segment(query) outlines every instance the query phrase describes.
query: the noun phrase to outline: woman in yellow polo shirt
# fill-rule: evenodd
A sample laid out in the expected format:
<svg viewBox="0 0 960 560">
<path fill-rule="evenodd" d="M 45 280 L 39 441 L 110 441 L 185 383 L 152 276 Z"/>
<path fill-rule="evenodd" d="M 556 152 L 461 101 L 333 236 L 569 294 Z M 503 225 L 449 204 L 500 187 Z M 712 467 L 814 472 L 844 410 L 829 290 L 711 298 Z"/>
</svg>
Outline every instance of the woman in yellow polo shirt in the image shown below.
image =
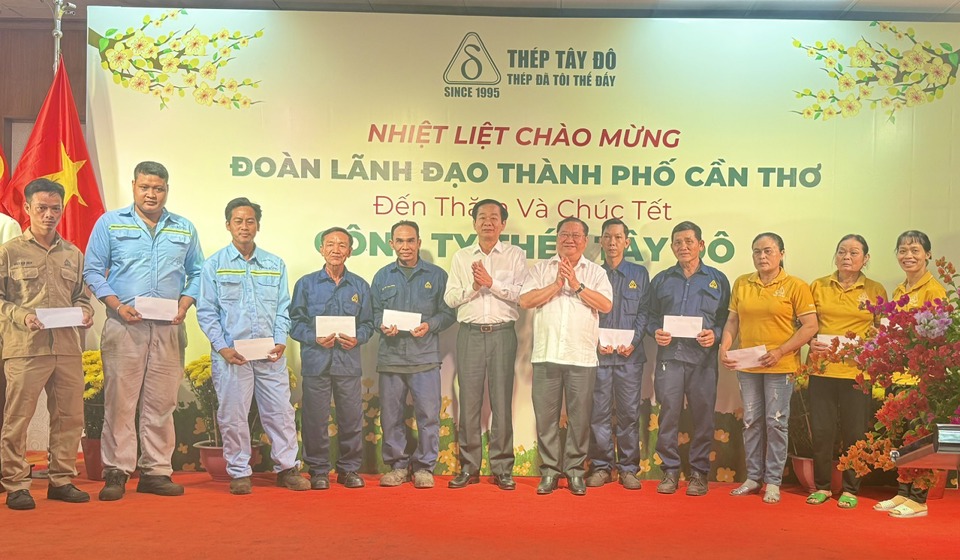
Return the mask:
<svg viewBox="0 0 960 560">
<path fill-rule="evenodd" d="M 871 408 L 871 396 L 860 389 L 855 380 L 860 372 L 852 362 L 833 363 L 825 361 L 822 375 L 811 375 L 809 382 L 810 415 L 812 427 L 815 490 L 806 500 L 808 504 L 819 505 L 830 499 L 835 442 L 838 418 L 844 449 L 863 438 L 869 424 Z M 862 271 L 870 259 L 868 244 L 862 236 L 850 233 L 840 240 L 835 253 L 836 272 L 812 282 L 811 289 L 817 311 L 819 326 L 818 336 L 810 342 L 811 360 L 817 360 L 816 353 L 827 352 L 834 338 L 844 339 L 851 332 L 862 338 L 875 323 L 875 316 L 864 306 L 866 302 L 877 303 L 878 298 L 887 299 L 887 292 L 881 284 L 866 277 Z M 860 480 L 852 468 L 843 472 L 842 493 L 837 505 L 842 508 L 856 508 Z"/>
<path fill-rule="evenodd" d="M 817 332 L 816 310 L 809 286 L 801 279 L 788 275 L 783 268 L 784 244 L 780 235 L 768 232 L 757 235 L 752 244 L 752 259 L 757 272 L 739 277 L 732 288 L 728 319 L 723 330 L 720 347 L 720 362 L 729 369 L 737 370 L 743 404 L 743 437 L 746 454 L 747 480 L 730 494 L 737 496 L 759 493 L 762 482 L 766 484 L 763 501 L 776 504 L 780 499 L 780 486 L 787 455 L 788 424 L 791 395 L 793 391 L 793 377 L 800 365 L 799 349 Z M 745 367 L 745 363 L 727 354 L 738 337 L 740 349 L 766 347 L 756 367 Z"/>
<path fill-rule="evenodd" d="M 927 269 L 929 263 L 932 257 L 929 237 L 921 231 L 909 230 L 900 235 L 897 240 L 897 260 L 907 278 L 894 289 L 892 301 L 898 301 L 906 295 L 910 300 L 900 309 L 909 310 L 921 307 L 927 302 L 931 302 L 937 299 L 946 299 L 946 291 Z M 899 483 L 898 493 L 894 498 L 882 501 L 873 507 L 879 511 L 889 511 L 890 516 L 899 518 L 922 517 L 927 515 L 927 490 L 916 488 L 910 483 Z M 908 375 L 904 375 L 903 384 L 911 384 Z"/>
</svg>

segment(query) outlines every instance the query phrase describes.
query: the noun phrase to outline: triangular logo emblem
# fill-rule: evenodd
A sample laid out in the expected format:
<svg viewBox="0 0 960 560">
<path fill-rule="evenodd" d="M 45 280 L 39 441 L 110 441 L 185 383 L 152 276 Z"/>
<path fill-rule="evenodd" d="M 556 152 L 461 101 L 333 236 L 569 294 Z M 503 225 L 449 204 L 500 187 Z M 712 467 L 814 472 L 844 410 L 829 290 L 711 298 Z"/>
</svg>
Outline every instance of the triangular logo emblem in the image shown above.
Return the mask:
<svg viewBox="0 0 960 560">
<path fill-rule="evenodd" d="M 444 74 L 444 80 L 447 84 L 460 85 L 497 85 L 501 80 L 501 76 L 497 67 L 479 36 L 476 32 L 468 32 L 464 37 L 449 64 Z"/>
</svg>

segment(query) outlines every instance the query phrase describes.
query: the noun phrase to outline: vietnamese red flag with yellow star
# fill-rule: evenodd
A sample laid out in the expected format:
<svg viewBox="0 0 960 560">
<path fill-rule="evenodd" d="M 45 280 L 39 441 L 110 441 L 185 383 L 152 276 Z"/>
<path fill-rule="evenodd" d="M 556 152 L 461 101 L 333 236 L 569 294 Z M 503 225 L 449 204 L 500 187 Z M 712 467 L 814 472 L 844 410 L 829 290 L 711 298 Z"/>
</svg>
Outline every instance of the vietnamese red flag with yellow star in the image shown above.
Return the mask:
<svg viewBox="0 0 960 560">
<path fill-rule="evenodd" d="M 96 221 L 104 212 L 104 204 L 86 146 L 68 77 L 62 58 L 50 90 L 40 110 L 35 125 L 11 179 L 0 193 L 0 204 L 8 214 L 18 221 L 25 230 L 29 225 L 29 217 L 24 208 L 24 187 L 31 181 L 38 178 L 46 178 L 61 184 L 65 189 L 63 217 L 58 230 L 62 236 L 84 251 L 91 231 Z"/>
</svg>

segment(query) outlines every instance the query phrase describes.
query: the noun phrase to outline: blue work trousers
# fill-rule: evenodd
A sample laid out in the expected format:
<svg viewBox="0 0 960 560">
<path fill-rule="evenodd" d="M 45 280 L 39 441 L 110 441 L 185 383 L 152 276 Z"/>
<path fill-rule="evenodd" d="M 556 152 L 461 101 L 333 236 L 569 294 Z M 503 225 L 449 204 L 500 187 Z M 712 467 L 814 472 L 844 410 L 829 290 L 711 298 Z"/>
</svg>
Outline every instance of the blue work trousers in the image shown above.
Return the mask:
<svg viewBox="0 0 960 560">
<path fill-rule="evenodd" d="M 290 388 L 285 357 L 276 362 L 264 360 L 252 360 L 243 365 L 229 364 L 215 352 L 212 356 L 212 378 L 219 402 L 217 417 L 223 442 L 223 453 L 228 465 L 227 472 L 231 478 L 247 477 L 253 473 L 249 464 L 251 452 L 251 437 L 248 419 L 252 398 L 256 396 L 261 423 L 271 443 L 271 457 L 275 465 L 274 470 L 279 471 L 298 466 L 298 444 L 294 410 L 290 402 Z"/>
<path fill-rule="evenodd" d="M 330 457 L 330 406 L 332 395 L 336 408 L 336 421 L 339 455 L 335 465 L 338 473 L 357 472 L 360 468 L 362 461 L 362 415 L 361 376 L 304 375 L 303 380 L 302 434 L 304 450 L 304 461 L 309 469 L 311 476 L 328 474 L 331 470 Z"/>
<path fill-rule="evenodd" d="M 598 366 L 593 394 L 589 455 L 592 470 L 603 470 L 612 471 L 615 465 L 619 472 L 636 474 L 639 468 L 640 454 L 639 427 L 638 428 L 643 368 L 643 361 L 618 365 Z"/>
<path fill-rule="evenodd" d="M 661 470 L 666 471 L 679 471 L 681 464 L 678 439 L 680 419 L 685 399 L 692 415 L 693 428 L 690 440 L 689 459 L 691 469 L 704 474 L 710 474 L 710 453 L 713 446 L 718 372 L 715 360 L 710 361 L 708 365 L 694 364 L 673 360 L 657 362 L 654 374 L 654 386 L 657 403 L 661 406 L 658 420 L 659 430 L 656 451 L 662 461 Z"/>
<path fill-rule="evenodd" d="M 439 416 L 441 404 L 441 383 L 439 367 L 421 373 L 399 374 L 379 372 L 379 389 L 381 404 L 381 425 L 383 434 L 382 449 L 383 463 L 393 469 L 409 469 L 414 472 L 421 470 L 434 472 L 439 452 Z M 412 396 L 419 439 L 415 441 L 405 425 L 405 416 L 404 411 L 408 393 Z"/>
</svg>

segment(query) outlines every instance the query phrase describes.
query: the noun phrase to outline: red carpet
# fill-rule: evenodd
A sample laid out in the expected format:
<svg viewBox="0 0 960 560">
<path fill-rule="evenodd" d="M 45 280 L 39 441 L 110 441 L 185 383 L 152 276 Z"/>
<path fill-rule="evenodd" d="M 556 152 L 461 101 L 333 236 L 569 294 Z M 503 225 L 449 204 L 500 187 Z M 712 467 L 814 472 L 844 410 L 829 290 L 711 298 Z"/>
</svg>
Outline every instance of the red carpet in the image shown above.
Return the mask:
<svg viewBox="0 0 960 560">
<path fill-rule="evenodd" d="M 646 482 L 640 492 L 627 491 L 614 483 L 576 498 L 563 488 L 548 497 L 535 495 L 536 478 L 521 478 L 516 492 L 501 492 L 485 478 L 482 483 L 458 491 L 445 488 L 448 477 L 439 478 L 433 490 L 416 490 L 411 485 L 390 489 L 377 487 L 375 477 L 367 476 L 367 489 L 348 490 L 336 484 L 328 491 L 293 492 L 273 486 L 273 475 L 256 475 L 252 496 L 229 496 L 226 484 L 212 482 L 205 473 L 177 473 L 174 479 L 187 486 L 184 497 L 167 498 L 135 493 L 135 481 L 129 482 L 127 495 L 119 502 L 105 503 L 95 500 L 101 484 L 77 478 L 77 485 L 94 496 L 90 504 L 67 504 L 45 500 L 46 480 L 35 480 L 32 490 L 38 509 L 19 513 L 0 507 L 0 559 L 55 558 L 235 558 L 242 554 L 255 558 L 448 558 L 456 560 L 475 558 L 713 558 L 871 558 L 960 558 L 960 492 L 948 490 L 943 500 L 932 501 L 928 518 L 898 521 L 871 509 L 876 500 L 890 496 L 887 490 L 868 487 L 856 511 L 839 510 L 834 499 L 822 506 L 805 505 L 805 494 L 787 487 L 780 505 L 764 505 L 758 496 L 734 498 L 727 495 L 733 484 L 712 484 L 710 494 L 701 498 L 656 495 L 654 482 Z"/>
</svg>

